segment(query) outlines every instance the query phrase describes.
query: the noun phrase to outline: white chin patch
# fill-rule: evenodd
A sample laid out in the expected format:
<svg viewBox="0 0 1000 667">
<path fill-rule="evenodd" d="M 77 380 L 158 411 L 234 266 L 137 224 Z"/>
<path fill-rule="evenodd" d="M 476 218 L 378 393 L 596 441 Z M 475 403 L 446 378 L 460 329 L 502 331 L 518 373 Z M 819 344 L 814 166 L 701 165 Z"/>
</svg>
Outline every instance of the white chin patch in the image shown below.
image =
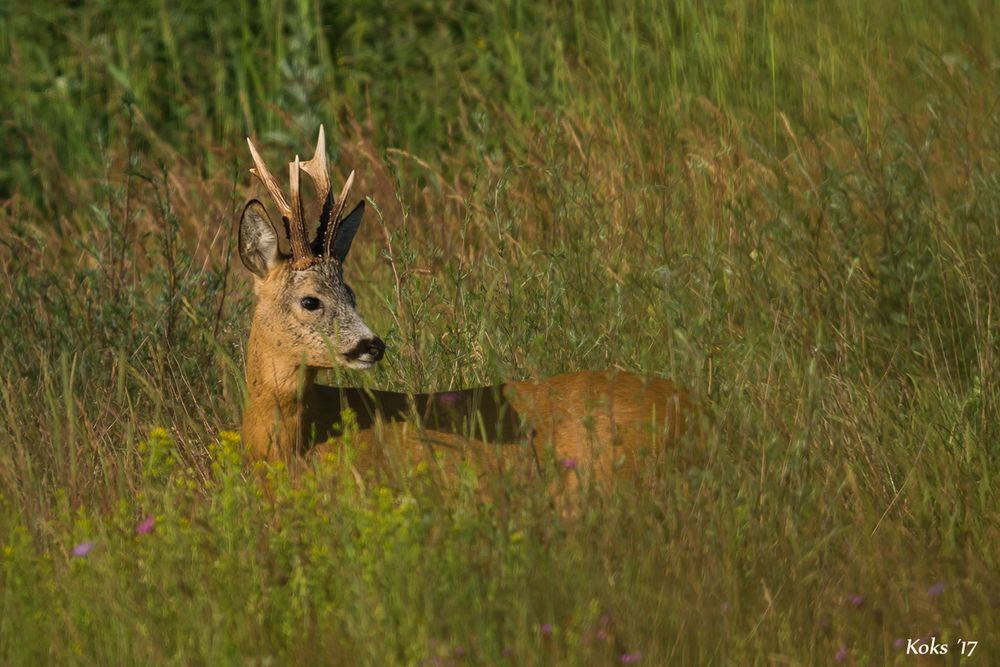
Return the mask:
<svg viewBox="0 0 1000 667">
<path fill-rule="evenodd" d="M 352 360 L 344 360 L 344 365 L 350 369 L 361 370 L 369 369 L 375 364 L 375 360 L 370 355 L 366 354 Z"/>
</svg>

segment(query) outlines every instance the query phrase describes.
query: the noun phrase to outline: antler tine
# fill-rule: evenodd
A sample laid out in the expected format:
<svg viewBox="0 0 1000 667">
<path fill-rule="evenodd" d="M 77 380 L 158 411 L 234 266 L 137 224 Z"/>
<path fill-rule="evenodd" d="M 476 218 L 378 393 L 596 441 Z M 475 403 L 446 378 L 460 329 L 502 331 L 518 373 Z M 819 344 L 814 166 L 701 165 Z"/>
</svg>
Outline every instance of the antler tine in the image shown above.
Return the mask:
<svg viewBox="0 0 1000 667">
<path fill-rule="evenodd" d="M 324 127 L 321 123 L 319 131 L 317 142 L 313 157 L 309 161 L 301 162 L 301 168 L 313 181 L 316 187 L 319 200 L 321 206 L 320 225 L 319 229 L 321 233 L 326 230 L 333 203 L 331 199 L 331 188 L 325 143 L 325 134 Z"/>
<path fill-rule="evenodd" d="M 346 202 L 353 184 L 356 173 L 352 170 L 347 179 L 337 200 L 336 208 L 332 217 L 333 225 L 328 227 L 324 244 L 324 257 L 328 262 L 332 256 L 330 250 L 332 242 L 336 235 L 345 208 Z"/>
<path fill-rule="evenodd" d="M 300 175 L 301 163 L 297 155 L 295 161 L 289 164 L 289 175 L 291 198 L 291 213 L 289 229 L 289 238 L 292 254 L 292 261 L 291 265 L 293 269 L 300 270 L 307 268 L 315 263 L 316 258 L 311 251 L 306 232 L 303 217 L 300 187 Z"/>
<path fill-rule="evenodd" d="M 281 188 L 268 169 L 253 143 L 251 139 L 247 136 L 247 141 L 251 152 L 255 167 L 250 170 L 261 182 L 278 208 L 280 213 L 285 220 L 291 220 L 292 216 L 292 211 L 283 194 Z"/>
</svg>

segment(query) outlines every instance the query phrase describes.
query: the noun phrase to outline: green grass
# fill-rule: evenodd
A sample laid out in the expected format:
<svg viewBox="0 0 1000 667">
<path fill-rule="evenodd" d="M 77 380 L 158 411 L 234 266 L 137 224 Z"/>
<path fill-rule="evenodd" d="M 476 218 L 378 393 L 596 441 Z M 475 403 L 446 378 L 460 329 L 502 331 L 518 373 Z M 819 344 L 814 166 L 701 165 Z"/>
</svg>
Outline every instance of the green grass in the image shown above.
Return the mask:
<svg viewBox="0 0 1000 667">
<path fill-rule="evenodd" d="M 459 0 L 223 3 L 208 7 L 149 1 L 134 9 L 96 0 L 71 10 L 46 2 L 0 8 L 0 664 L 614 664 L 641 652 L 641 664 L 830 664 L 911 664 L 895 640 L 934 636 L 952 646 L 943 662 L 958 663 L 959 638 L 980 642 L 969 664 L 989 664 L 1000 652 L 1000 330 L 997 299 L 1000 294 L 1000 13 L 991 2 L 800 2 L 472 3 Z M 255 473 L 235 438 L 243 396 L 243 350 L 252 304 L 249 282 L 233 251 L 237 215 L 252 186 L 244 136 L 257 135 L 272 163 L 310 153 L 318 123 L 325 122 L 339 181 L 351 167 L 377 208 L 356 242 L 346 271 L 364 318 L 389 344 L 390 354 L 373 372 L 324 378 L 394 389 L 441 389 L 580 369 L 615 367 L 674 379 L 689 388 L 705 415 L 702 430 L 671 453 L 669 466 L 585 499 L 579 518 L 562 518 L 541 487 L 516 488 L 509 502 L 485 506 L 468 483 L 443 490 L 417 473 L 402 487 L 359 486 L 325 461 L 293 475 L 279 468 Z M 135 532 L 146 516 L 155 517 L 151 533 Z"/>
</svg>

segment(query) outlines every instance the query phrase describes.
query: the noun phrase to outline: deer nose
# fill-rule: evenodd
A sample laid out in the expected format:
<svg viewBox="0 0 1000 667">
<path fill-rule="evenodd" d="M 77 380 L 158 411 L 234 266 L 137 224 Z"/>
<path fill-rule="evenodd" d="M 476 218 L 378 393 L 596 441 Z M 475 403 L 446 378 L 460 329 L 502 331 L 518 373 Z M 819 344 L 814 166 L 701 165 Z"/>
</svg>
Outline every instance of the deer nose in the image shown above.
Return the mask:
<svg viewBox="0 0 1000 667">
<path fill-rule="evenodd" d="M 372 356 L 373 361 L 380 361 L 384 355 L 385 347 L 384 343 L 379 337 L 375 337 L 366 341 L 367 347 L 367 353 Z"/>
</svg>

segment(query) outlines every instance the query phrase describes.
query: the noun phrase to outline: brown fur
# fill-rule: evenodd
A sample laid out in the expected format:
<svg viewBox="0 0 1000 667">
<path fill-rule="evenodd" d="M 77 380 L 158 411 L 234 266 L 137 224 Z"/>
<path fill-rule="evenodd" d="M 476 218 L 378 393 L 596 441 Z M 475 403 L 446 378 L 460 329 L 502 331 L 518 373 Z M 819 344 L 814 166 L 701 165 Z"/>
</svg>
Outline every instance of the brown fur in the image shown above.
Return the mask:
<svg viewBox="0 0 1000 667">
<path fill-rule="evenodd" d="M 441 456 L 448 460 L 442 468 L 453 475 L 460 460 L 478 467 L 481 477 L 501 468 L 516 468 L 540 474 L 554 466 L 576 480 L 607 480 L 618 474 L 630 474 L 659 459 L 666 447 L 676 442 L 684 432 L 691 407 L 687 396 L 669 381 L 613 371 L 586 371 L 562 374 L 544 379 L 431 394 L 413 394 L 328 387 L 314 383 L 316 369 L 304 368 L 298 363 L 303 353 L 274 346 L 266 338 L 263 318 L 255 318 L 248 352 L 248 401 L 243 424 L 243 440 L 257 459 L 286 460 L 309 451 L 330 452 L 341 434 L 342 410 L 351 408 L 359 431 L 351 441 L 359 453 L 355 462 L 362 474 L 377 468 L 412 467 L 421 461 L 438 463 Z"/>
</svg>

